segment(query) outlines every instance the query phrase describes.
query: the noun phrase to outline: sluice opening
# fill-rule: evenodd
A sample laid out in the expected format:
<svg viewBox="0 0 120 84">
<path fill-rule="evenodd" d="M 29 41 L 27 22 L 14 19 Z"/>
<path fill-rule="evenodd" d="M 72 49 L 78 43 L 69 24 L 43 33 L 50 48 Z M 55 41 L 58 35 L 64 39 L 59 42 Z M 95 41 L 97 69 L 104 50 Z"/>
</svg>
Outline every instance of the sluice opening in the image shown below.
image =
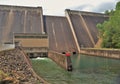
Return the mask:
<svg viewBox="0 0 120 84">
<path fill-rule="evenodd" d="M 67 54 L 64 52 L 62 52 L 62 54 Z"/>
<path fill-rule="evenodd" d="M 72 52 L 74 56 L 76 54 L 78 54 L 76 52 Z"/>
<path fill-rule="evenodd" d="M 41 33 L 14 33 L 14 41 L 16 44 L 16 46 L 19 46 L 17 45 L 22 46 L 23 49 L 27 54 L 30 58 L 45 57 L 49 56 L 48 55 L 48 50 L 49 46 L 48 35 L 44 33 L 43 34 Z"/>
<path fill-rule="evenodd" d="M 48 57 L 48 53 L 46 52 L 47 53 L 40 52 L 42 53 L 27 53 L 27 55 L 31 58 L 44 57 Z"/>
</svg>

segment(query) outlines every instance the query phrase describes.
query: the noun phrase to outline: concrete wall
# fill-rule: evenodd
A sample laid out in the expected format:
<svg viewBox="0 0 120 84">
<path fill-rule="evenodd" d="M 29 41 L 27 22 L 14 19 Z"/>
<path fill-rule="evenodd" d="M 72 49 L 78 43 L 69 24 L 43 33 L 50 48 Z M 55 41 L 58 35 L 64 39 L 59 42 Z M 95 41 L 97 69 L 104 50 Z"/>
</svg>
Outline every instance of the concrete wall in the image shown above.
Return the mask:
<svg viewBox="0 0 120 84">
<path fill-rule="evenodd" d="M 71 58 L 66 56 L 65 55 L 65 54 L 58 53 L 53 51 L 49 51 L 48 56 L 48 57 L 58 64 L 60 66 L 65 69 L 69 71 L 72 71 L 72 65 Z"/>
<path fill-rule="evenodd" d="M 60 53 L 68 51 L 71 52 L 80 52 L 80 48 L 82 47 L 89 48 L 96 46 L 95 45 L 98 41 L 98 31 L 96 27 L 96 25 L 97 23 L 105 21 L 108 16 L 103 14 L 98 13 L 84 12 L 72 10 L 65 10 L 66 16 L 49 16 L 43 15 L 42 7 L 32 7 L 16 6 L 12 6 L 0 5 L 0 43 L 9 42 L 13 42 L 13 34 L 18 33 L 47 33 L 49 37 L 49 49 Z M 29 41 L 31 41 L 30 39 Z"/>
<path fill-rule="evenodd" d="M 54 50 L 54 51 L 62 53 L 62 52 L 66 52 L 67 51 L 72 52 L 76 51 L 76 52 L 78 51 L 77 48 L 73 35 L 71 31 L 70 26 L 68 22 L 66 17 L 54 16 L 44 16 L 45 24 L 45 28 L 47 33 L 49 37 L 50 50 Z"/>
<path fill-rule="evenodd" d="M 98 14 L 94 15 L 89 15 L 89 12 L 87 16 L 87 13 L 86 15 L 82 15 L 83 18 L 85 23 L 86 23 L 86 27 L 87 26 L 92 37 L 95 44 L 96 44 L 99 38 L 98 39 L 99 33 L 99 32 L 96 26 L 97 26 L 98 23 L 102 23 L 106 20 L 108 20 L 108 17 L 105 17 L 101 15 L 102 16 L 97 16 L 100 14 L 96 15 Z"/>
<path fill-rule="evenodd" d="M 120 50 L 114 49 L 81 49 L 80 53 L 83 54 L 95 56 L 97 56 L 109 58 L 120 59 Z"/>
<path fill-rule="evenodd" d="M 44 32 L 43 25 L 43 19 L 42 8 L 40 7 L 32 7 L 16 6 L 12 6 L 0 5 L 0 41 L 1 43 L 8 42 L 12 41 L 13 37 L 13 34 L 16 33 L 40 33 Z"/>
<path fill-rule="evenodd" d="M 44 39 L 34 38 L 35 39 L 31 38 L 24 38 L 26 39 L 22 38 L 18 38 L 14 40 L 16 41 L 20 41 L 20 43 L 21 43 L 23 47 L 48 47 L 49 46 L 48 43 L 48 39 Z"/>
<path fill-rule="evenodd" d="M 0 45 L 0 51 L 5 50 L 11 49 L 15 48 L 15 45 L 13 44 L 4 44 Z"/>
<path fill-rule="evenodd" d="M 71 22 L 73 26 L 73 28 L 75 32 L 76 36 L 78 40 L 79 46 L 82 47 L 80 46 L 88 47 L 92 47 L 95 45 L 93 44 L 87 29 L 88 29 L 85 22 L 84 21 L 82 17 L 79 13 L 77 14 L 72 14 L 71 11 L 68 11 L 69 17 L 70 15 Z"/>
<path fill-rule="evenodd" d="M 97 42 L 98 40 L 98 30 L 96 26 L 98 23 L 101 23 L 105 21 L 106 20 L 108 20 L 109 16 L 104 14 L 97 13 L 87 12 L 72 10 L 66 9 L 66 11 L 65 11 L 69 22 L 70 26 L 74 31 L 73 35 L 74 35 L 75 38 L 77 38 L 76 43 L 76 44 L 80 44 L 79 45 L 78 49 L 82 47 L 87 48 L 91 48 L 91 47 L 93 48 Z"/>
<path fill-rule="evenodd" d="M 63 68 L 66 69 L 67 69 L 67 59 L 65 55 L 63 54 L 52 51 L 49 51 L 48 56 L 50 59 L 51 59 Z"/>
</svg>

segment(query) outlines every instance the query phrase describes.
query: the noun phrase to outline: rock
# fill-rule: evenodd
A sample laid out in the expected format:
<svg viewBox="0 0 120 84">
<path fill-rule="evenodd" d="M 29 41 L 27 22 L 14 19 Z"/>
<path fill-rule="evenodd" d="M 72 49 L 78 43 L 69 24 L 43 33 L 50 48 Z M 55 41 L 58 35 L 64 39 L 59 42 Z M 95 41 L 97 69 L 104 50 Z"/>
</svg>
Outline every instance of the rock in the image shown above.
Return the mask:
<svg viewBox="0 0 120 84">
<path fill-rule="evenodd" d="M 11 84 L 35 84 L 39 81 L 37 77 L 35 77 L 34 72 L 33 74 L 32 69 L 28 60 L 28 56 L 27 58 L 26 56 L 23 52 L 23 51 L 18 48 L 14 49 L 1 52 L 0 53 L 0 69 L 6 73 L 9 74 L 9 77 L 2 78 L 5 80 L 1 81 L 3 83 L 0 83 L 0 84 L 4 83 L 5 84 L 13 83 Z"/>
</svg>

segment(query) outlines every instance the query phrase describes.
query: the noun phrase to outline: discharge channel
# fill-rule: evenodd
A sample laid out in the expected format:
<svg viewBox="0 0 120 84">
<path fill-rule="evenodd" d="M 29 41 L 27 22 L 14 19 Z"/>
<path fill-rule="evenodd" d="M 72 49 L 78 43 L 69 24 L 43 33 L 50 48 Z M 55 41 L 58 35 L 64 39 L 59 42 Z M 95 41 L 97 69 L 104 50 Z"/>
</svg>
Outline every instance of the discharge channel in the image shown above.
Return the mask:
<svg viewBox="0 0 120 84">
<path fill-rule="evenodd" d="M 46 58 L 35 59 L 31 59 L 33 67 L 37 74 L 42 77 L 46 80 L 51 84 L 120 84 L 120 60 L 104 58 L 100 57 L 90 56 L 78 54 L 79 55 L 75 55 L 71 56 L 73 68 L 73 71 L 71 72 L 69 72 L 63 69 L 55 63 L 50 59 Z"/>
</svg>

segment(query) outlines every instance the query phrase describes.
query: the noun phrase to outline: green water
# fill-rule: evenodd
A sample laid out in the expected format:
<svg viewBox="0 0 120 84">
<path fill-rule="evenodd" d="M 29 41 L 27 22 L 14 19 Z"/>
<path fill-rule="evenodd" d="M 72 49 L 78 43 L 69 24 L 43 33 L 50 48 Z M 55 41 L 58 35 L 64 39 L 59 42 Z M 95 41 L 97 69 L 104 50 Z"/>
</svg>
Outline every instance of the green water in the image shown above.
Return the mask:
<svg viewBox="0 0 120 84">
<path fill-rule="evenodd" d="M 111 59 L 98 57 L 89 56 L 81 55 L 74 55 L 76 56 L 72 56 L 73 71 L 71 72 L 69 72 L 63 69 L 56 64 L 51 60 L 47 58 L 43 59 L 32 59 L 32 61 L 33 67 L 37 74 L 39 75 L 52 84 L 120 84 L 120 60 Z"/>
</svg>

